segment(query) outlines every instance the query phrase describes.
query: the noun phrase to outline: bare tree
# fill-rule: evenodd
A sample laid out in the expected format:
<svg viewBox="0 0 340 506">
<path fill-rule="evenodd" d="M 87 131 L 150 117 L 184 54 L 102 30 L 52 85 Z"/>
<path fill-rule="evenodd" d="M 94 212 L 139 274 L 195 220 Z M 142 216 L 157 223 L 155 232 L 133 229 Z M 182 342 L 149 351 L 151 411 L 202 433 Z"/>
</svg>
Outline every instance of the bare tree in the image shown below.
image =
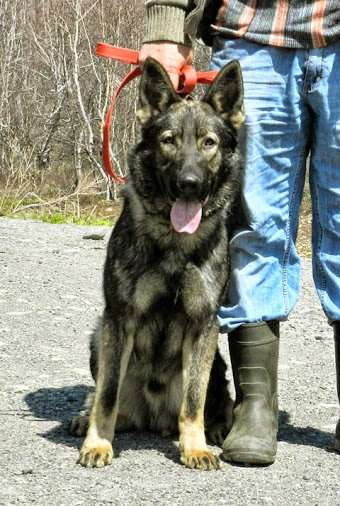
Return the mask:
<svg viewBox="0 0 340 506">
<path fill-rule="evenodd" d="M 96 185 L 111 192 L 110 185 L 102 166 L 101 157 L 102 129 L 105 111 L 112 93 L 128 69 L 124 65 L 97 59 L 94 54 L 96 42 L 104 40 L 120 46 L 136 48 L 140 46 L 140 23 L 143 7 L 141 2 L 133 0 L 127 4 L 119 1 L 89 0 L 0 0 L 0 177 L 4 180 L 13 175 L 22 179 L 28 174 L 32 180 L 42 181 L 46 173 L 56 178 L 60 171 L 68 172 L 72 189 L 81 186 L 83 178 L 91 174 Z M 114 118 L 112 155 L 118 171 L 123 175 L 126 170 L 125 161 L 127 151 L 135 135 L 134 115 L 136 86 L 132 85 L 123 95 Z"/>
</svg>

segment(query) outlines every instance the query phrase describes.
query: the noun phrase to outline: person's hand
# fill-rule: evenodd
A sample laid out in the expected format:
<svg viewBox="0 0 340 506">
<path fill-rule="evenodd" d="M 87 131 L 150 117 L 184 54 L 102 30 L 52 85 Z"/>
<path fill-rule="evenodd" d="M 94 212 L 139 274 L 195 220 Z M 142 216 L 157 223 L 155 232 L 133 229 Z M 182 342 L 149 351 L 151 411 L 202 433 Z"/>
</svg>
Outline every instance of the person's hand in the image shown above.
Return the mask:
<svg viewBox="0 0 340 506">
<path fill-rule="evenodd" d="M 179 76 L 178 71 L 185 65 L 190 65 L 192 62 L 192 52 L 191 48 L 180 44 L 164 41 L 160 41 L 156 42 L 148 43 L 143 44 L 139 54 L 139 62 L 142 66 L 148 56 L 157 60 L 167 71 L 174 87 L 177 91 L 179 82 Z"/>
</svg>

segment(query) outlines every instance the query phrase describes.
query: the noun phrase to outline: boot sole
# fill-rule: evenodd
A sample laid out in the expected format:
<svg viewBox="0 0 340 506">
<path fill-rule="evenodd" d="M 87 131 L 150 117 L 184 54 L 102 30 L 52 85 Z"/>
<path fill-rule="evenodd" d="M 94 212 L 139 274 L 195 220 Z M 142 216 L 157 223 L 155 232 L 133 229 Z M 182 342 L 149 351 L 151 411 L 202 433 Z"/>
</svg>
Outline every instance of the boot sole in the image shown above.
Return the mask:
<svg viewBox="0 0 340 506">
<path fill-rule="evenodd" d="M 221 457 L 225 460 L 225 461 L 239 463 L 255 465 L 268 465 L 274 463 L 276 455 L 260 454 L 261 453 L 246 452 L 236 451 L 238 452 L 222 453 Z"/>
</svg>

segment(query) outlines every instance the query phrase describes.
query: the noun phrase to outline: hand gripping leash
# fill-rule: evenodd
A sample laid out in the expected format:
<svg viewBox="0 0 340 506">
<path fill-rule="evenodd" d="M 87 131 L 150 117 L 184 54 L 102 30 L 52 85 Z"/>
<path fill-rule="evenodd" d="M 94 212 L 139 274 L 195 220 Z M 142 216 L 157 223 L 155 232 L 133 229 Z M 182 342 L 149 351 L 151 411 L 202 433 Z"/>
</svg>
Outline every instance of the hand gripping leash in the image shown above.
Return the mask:
<svg viewBox="0 0 340 506">
<path fill-rule="evenodd" d="M 103 153 L 102 155 L 104 168 L 107 174 L 117 183 L 126 183 L 126 177 L 122 177 L 117 174 L 112 166 L 110 154 L 110 134 L 112 115 L 118 96 L 124 87 L 132 80 L 142 74 L 142 70 L 139 64 L 139 55 L 138 51 L 118 47 L 105 43 L 98 43 L 96 49 L 96 55 L 113 59 L 128 64 L 136 65 L 123 79 L 115 91 L 106 114 L 103 130 Z M 179 72 L 180 80 L 182 87 L 177 92 L 184 95 L 192 92 L 197 83 L 207 84 L 211 84 L 217 73 L 216 71 L 207 71 L 197 72 L 192 66 L 186 65 Z"/>
</svg>

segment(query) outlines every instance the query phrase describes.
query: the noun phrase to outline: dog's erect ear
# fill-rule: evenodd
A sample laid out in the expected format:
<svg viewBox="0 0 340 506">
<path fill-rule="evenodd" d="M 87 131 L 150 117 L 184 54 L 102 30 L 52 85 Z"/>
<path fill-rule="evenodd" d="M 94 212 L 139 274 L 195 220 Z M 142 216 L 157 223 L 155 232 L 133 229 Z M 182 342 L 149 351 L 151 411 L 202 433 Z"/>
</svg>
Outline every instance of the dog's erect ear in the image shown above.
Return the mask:
<svg viewBox="0 0 340 506">
<path fill-rule="evenodd" d="M 214 80 L 206 94 L 203 100 L 211 105 L 219 115 L 221 115 L 223 119 L 230 121 L 234 128 L 239 128 L 244 121 L 243 102 L 243 83 L 240 65 L 236 59 L 223 67 Z"/>
<path fill-rule="evenodd" d="M 137 116 L 141 123 L 144 124 L 152 117 L 164 111 L 173 103 L 182 100 L 177 94 L 166 71 L 161 64 L 151 57 L 148 57 L 143 66 L 143 72 L 140 83 L 139 94 L 139 103 L 137 109 Z"/>
</svg>

